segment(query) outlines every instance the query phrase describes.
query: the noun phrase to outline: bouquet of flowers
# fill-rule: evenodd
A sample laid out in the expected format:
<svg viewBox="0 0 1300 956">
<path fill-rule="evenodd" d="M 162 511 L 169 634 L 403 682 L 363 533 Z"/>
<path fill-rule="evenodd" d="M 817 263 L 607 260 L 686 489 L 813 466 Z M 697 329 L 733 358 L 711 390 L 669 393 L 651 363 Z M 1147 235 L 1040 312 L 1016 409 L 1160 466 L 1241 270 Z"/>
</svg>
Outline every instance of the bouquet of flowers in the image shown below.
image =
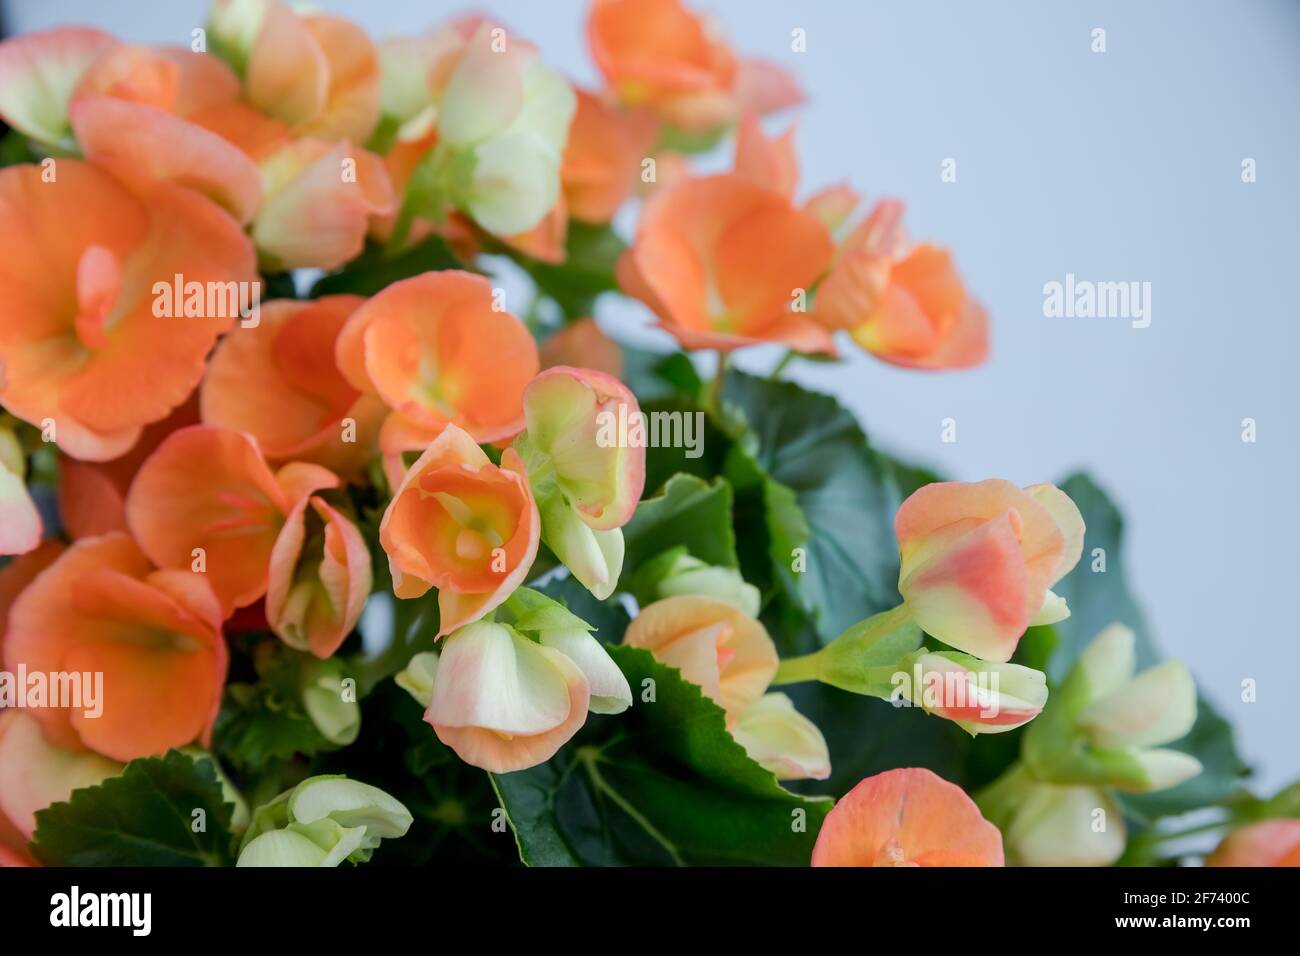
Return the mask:
<svg viewBox="0 0 1300 956">
<path fill-rule="evenodd" d="M 990 322 L 942 247 L 907 237 L 901 202 L 799 181 L 793 129 L 776 135 L 760 121 L 803 100 L 797 79 L 777 64 L 743 55 L 679 0 L 593 0 L 586 37 L 604 87 L 581 90 L 510 26 L 480 14 L 376 43 L 350 21 L 267 0 L 217 0 L 188 47 L 141 46 L 90 28 L 64 27 L 0 43 L 0 160 L 0 555 L 0 862 L 16 865 L 336 865 L 350 863 L 925 865 L 1147 864 L 1171 860 L 1176 817 L 1206 807 L 1223 841 L 1211 863 L 1300 861 L 1300 791 L 1251 796 L 1231 732 L 1178 661 L 1161 661 L 1125 581 L 1120 516 L 1086 474 L 1022 487 L 1003 480 L 952 482 L 879 451 L 836 400 L 781 379 L 788 361 L 834 361 L 844 347 L 926 373 L 979 365 L 989 352 Z M 628 296 L 679 350 L 616 343 L 597 322 L 603 300 Z M 759 343 L 783 345 L 786 357 L 766 376 L 737 371 L 731 355 Z M 728 172 L 704 175 L 695 166 L 701 153 L 728 154 Z"/>
</svg>

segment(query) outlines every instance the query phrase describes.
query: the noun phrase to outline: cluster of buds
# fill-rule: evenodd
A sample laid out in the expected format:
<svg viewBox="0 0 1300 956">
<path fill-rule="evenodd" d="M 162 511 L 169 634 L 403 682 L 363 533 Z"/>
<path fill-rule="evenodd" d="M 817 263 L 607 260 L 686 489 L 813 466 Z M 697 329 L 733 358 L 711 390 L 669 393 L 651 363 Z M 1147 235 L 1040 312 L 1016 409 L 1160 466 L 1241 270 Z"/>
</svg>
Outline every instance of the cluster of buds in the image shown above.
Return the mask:
<svg viewBox="0 0 1300 956">
<path fill-rule="evenodd" d="M 989 480 L 976 483 L 945 482 L 924 486 L 903 502 L 894 520 L 901 553 L 899 587 L 903 604 L 858 623 L 815 653 L 781 662 L 778 683 L 816 680 L 856 693 L 888 699 L 897 706 L 917 706 L 934 715 L 954 721 L 971 734 L 1006 732 L 1030 722 L 1043 710 L 1049 693 L 1044 673 L 1009 661 L 1027 627 L 1060 621 L 1070 615 L 1066 602 L 1049 589 L 1078 563 L 1085 529 L 1076 505 L 1054 485 L 1042 484 L 1021 489 L 1003 480 Z M 957 650 L 936 648 L 926 643 L 925 634 Z"/>
<path fill-rule="evenodd" d="M 1139 794 L 1175 787 L 1200 773 L 1201 763 L 1184 752 L 1162 746 L 1186 736 L 1197 718 L 1196 685 L 1184 665 L 1172 660 L 1136 674 L 1135 635 L 1130 629 L 1115 623 L 1096 637 L 1074 665 L 1041 718 L 1026 730 L 1019 762 L 976 797 L 986 816 L 1000 825 L 1006 835 L 1008 859 L 1023 865 L 1109 865 L 1121 856 L 1126 844 L 1125 822 L 1115 792 Z"/>
</svg>

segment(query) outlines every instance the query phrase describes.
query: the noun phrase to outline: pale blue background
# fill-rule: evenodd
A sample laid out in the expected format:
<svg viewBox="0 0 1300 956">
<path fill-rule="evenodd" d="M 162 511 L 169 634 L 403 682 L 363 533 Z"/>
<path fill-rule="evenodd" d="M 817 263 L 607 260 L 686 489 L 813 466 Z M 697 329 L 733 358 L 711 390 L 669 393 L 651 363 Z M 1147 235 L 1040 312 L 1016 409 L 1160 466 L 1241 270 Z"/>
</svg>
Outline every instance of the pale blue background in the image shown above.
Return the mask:
<svg viewBox="0 0 1300 956">
<path fill-rule="evenodd" d="M 1103 2 L 765 2 L 699 3 L 716 14 L 739 50 L 780 60 L 798 72 L 812 100 L 799 116 L 802 192 L 845 178 L 870 195 L 893 194 L 908 200 L 911 232 L 948 244 L 994 320 L 994 358 L 974 373 L 926 375 L 895 370 L 858 354 L 838 368 L 801 366 L 792 374 L 852 405 L 877 442 L 963 479 L 1002 476 L 1028 484 L 1087 466 L 1121 503 L 1127 516 L 1134 583 L 1164 649 L 1188 661 L 1212 697 L 1240 729 L 1242 751 L 1260 767 L 1263 786 L 1277 787 L 1300 772 L 1300 629 L 1297 625 L 1300 518 L 1296 421 L 1300 398 L 1296 287 L 1300 197 L 1300 3 L 1279 0 Z M 205 17 L 202 1 L 7 0 L 9 29 L 21 31 L 63 23 L 94 23 L 134 40 L 184 42 Z M 1093 280 L 1151 281 L 1152 327 L 1134 331 L 1125 320 L 1043 318 L 1042 286 L 1069 273 Z M 548 61 L 592 82 L 578 0 L 482 0 L 480 5 L 540 44 Z M 377 36 L 420 30 L 462 6 L 414 0 L 323 0 L 316 6 L 349 15 Z M 644 320 L 639 307 L 600 317 L 614 327 Z M 1258 443 L 1242 444 L 1239 423 L 1248 415 L 1258 421 Z M 959 442 L 940 443 L 940 421 L 957 419 Z M 1242 158 L 1258 160 L 1258 183 L 1240 182 Z M 958 160 L 958 183 L 939 181 L 944 157 Z M 1106 28 L 1108 52 L 1090 53 L 1092 28 Z M 1258 703 L 1240 702 L 1242 679 L 1258 681 Z M 807 53 L 790 52 L 790 31 L 807 30 Z M 775 356 L 759 350 L 741 363 L 765 368 Z"/>
</svg>

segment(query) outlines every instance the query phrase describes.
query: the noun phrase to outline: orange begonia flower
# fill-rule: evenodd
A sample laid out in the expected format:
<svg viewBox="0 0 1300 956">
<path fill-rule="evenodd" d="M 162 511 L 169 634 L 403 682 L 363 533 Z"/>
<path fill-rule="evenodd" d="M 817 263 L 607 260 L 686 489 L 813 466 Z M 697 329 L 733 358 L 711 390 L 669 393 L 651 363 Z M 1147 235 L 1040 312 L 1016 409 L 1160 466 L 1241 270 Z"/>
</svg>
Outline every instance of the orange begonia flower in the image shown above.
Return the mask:
<svg viewBox="0 0 1300 956">
<path fill-rule="evenodd" d="M 746 113 L 737 129 L 735 149 L 734 168 L 737 174 L 793 200 L 798 178 L 798 169 L 793 126 L 779 137 L 767 137 L 754 114 Z"/>
<path fill-rule="evenodd" d="M 539 363 L 536 342 L 518 317 L 495 308 L 492 284 L 482 276 L 454 270 L 427 273 L 390 285 L 354 312 L 338 338 L 336 355 L 339 368 L 353 386 L 378 395 L 393 410 L 381 432 L 381 448 L 388 454 L 424 448 L 448 423 L 455 423 L 480 443 L 510 439 L 524 427 L 522 391 L 537 372 Z"/>
<path fill-rule="evenodd" d="M 1075 504 L 1061 491 L 1048 483 L 1021 489 L 1006 481 L 994 479 L 974 483 L 944 482 L 923 486 L 903 502 L 894 518 L 901 555 L 899 590 L 918 626 L 951 646 L 993 662 L 1009 661 L 1023 632 L 1032 622 L 1050 623 L 1068 616 L 1068 608 L 1048 589 L 1073 568 L 1081 555 L 1085 525 Z"/>
<path fill-rule="evenodd" d="M 103 694 L 98 715 L 79 706 L 31 709 L 51 741 L 63 746 L 80 745 L 120 761 L 156 754 L 199 740 L 206 744 L 218 712 L 227 666 L 227 651 L 221 631 L 222 611 L 206 577 L 188 571 L 156 570 L 127 534 L 114 533 L 76 542 L 26 588 L 11 608 L 5 643 L 5 665 L 10 671 L 24 665 L 28 672 L 103 673 Z"/>
<path fill-rule="evenodd" d="M 814 317 L 831 329 L 848 329 L 858 345 L 887 362 L 906 367 L 929 369 L 964 368 L 981 364 L 988 356 L 988 314 L 967 292 L 947 251 L 926 243 L 907 248 L 899 225 L 903 205 L 893 199 L 879 202 L 840 247 L 834 267 L 818 288 Z"/>
<path fill-rule="evenodd" d="M 5 372 L 0 401 L 11 413 L 44 428 L 53 425 L 58 446 L 74 458 L 101 461 L 120 456 L 137 441 L 144 425 L 163 418 L 186 399 L 202 375 L 204 361 L 218 334 L 229 328 L 237 311 L 228 293 L 235 283 L 256 281 L 252 247 L 236 222 L 215 204 L 190 190 L 159 183 L 145 200 L 137 197 L 100 169 L 73 159 L 59 160 L 55 179 L 46 182 L 41 166 L 15 166 L 0 171 L 0 233 L 24 236 L 24 242 L 12 244 L 0 280 L 0 360 Z M 186 314 L 178 302 L 168 316 L 155 286 L 171 288 L 177 276 L 206 290 L 200 316 Z"/>
<path fill-rule="evenodd" d="M 1300 819 L 1272 819 L 1246 825 L 1229 833 L 1205 862 L 1207 866 L 1224 867 L 1300 867 Z"/>
<path fill-rule="evenodd" d="M 290 300 L 262 304 L 260 322 L 256 327 L 235 329 L 221 341 L 212 357 L 200 394 L 203 423 L 251 434 L 269 461 L 301 460 L 317 463 L 347 477 L 358 473 L 377 451 L 378 431 L 388 410 L 376 397 L 361 393 L 340 373 L 335 362 L 335 343 L 347 320 L 365 299 L 343 294 L 306 302 Z"/>
<path fill-rule="evenodd" d="M 626 629 L 623 644 L 648 649 L 660 662 L 679 669 L 685 679 L 700 686 L 704 694 L 724 709 L 731 723 L 761 698 L 775 675 L 779 663 L 774 644 L 762 624 L 746 615 L 729 602 L 695 595 L 681 595 L 660 600 L 644 608 Z"/>
<path fill-rule="evenodd" d="M 558 366 L 571 366 L 596 370 L 618 379 L 622 378 L 624 367 L 623 351 L 619 344 L 605 334 L 593 318 L 583 317 L 567 324 L 552 334 L 541 344 L 540 355 L 542 368 L 547 369 Z"/>
<path fill-rule="evenodd" d="M 364 142 L 372 133 L 379 120 L 380 73 L 378 55 L 367 34 L 350 21 L 334 16 L 313 13 L 300 15 L 280 0 L 215 0 L 210 27 L 218 51 L 242 65 L 244 98 L 260 111 L 290 126 L 296 134 L 330 141 L 342 139 Z"/>
<path fill-rule="evenodd" d="M 653 196 L 643 210 L 634 243 L 618 261 L 618 278 L 625 291 L 646 303 L 658 315 L 661 326 L 676 336 L 684 347 L 726 350 L 762 342 L 780 342 L 800 351 L 835 353 L 829 331 L 796 308 L 831 262 L 833 250 L 830 234 L 820 220 L 795 208 L 789 200 L 736 174 L 688 180 Z"/>
<path fill-rule="evenodd" d="M 569 213 L 574 219 L 594 223 L 607 223 L 632 194 L 638 181 L 642 160 L 653 145 L 657 132 L 657 125 L 648 113 L 641 111 L 626 112 L 618 110 L 595 93 L 576 88 L 577 108 L 570 126 L 561 169 L 561 186 Z"/>
<path fill-rule="evenodd" d="M 372 576 L 369 551 L 356 524 L 314 494 L 299 501 L 288 516 L 270 554 L 266 615 L 272 629 L 287 645 L 325 659 L 333 654 L 355 626 L 371 590 Z"/>
<path fill-rule="evenodd" d="M 255 163 L 237 147 L 192 121 L 197 114 L 235 102 L 239 95 L 239 79 L 221 59 L 182 48 L 118 45 L 98 58 L 82 77 L 70 100 L 69 115 L 78 145 L 88 160 L 111 170 L 119 178 L 144 191 L 155 181 L 168 181 L 194 189 L 220 203 L 243 224 L 252 219 L 261 199 L 261 180 Z"/>
<path fill-rule="evenodd" d="M 765 113 L 797 104 L 803 97 L 794 79 L 784 69 L 760 59 L 739 60 L 707 23 L 684 8 L 678 0 L 594 0 L 587 24 L 588 40 L 593 58 L 619 100 L 629 105 L 647 105 L 669 124 L 691 131 L 709 131 L 730 122 L 746 108 Z"/>
<path fill-rule="evenodd" d="M 141 548 L 158 567 L 200 571 L 218 597 L 225 618 L 234 608 L 248 605 L 266 593 L 270 556 L 288 514 L 301 499 L 315 490 L 337 486 L 336 475 L 317 465 L 293 462 L 272 473 L 254 440 L 247 434 L 201 424 L 180 430 L 168 437 L 140 468 L 127 496 L 127 521 Z"/>
<path fill-rule="evenodd" d="M 513 448 L 503 452 L 500 468 L 492 463 L 470 435 L 455 425 L 447 425 L 408 471 L 393 496 L 380 524 L 380 541 L 388 557 L 395 594 L 403 598 L 418 597 L 434 585 L 439 589 L 440 637 L 496 608 L 523 582 L 535 558 L 540 536 L 540 519 L 521 460 Z"/>
<path fill-rule="evenodd" d="M 66 801 L 76 789 L 97 785 L 121 772 L 121 764 L 83 748 L 65 749 L 44 737 L 39 721 L 30 712 L 14 709 L 0 713 L 0 866 L 33 866 L 27 846 L 35 830 L 35 814 L 57 802 Z"/>
<path fill-rule="evenodd" d="M 973 867 L 1005 865 L 1000 830 L 982 817 L 976 804 L 961 788 L 922 768 L 897 768 L 864 779 L 838 801 L 824 821 L 813 850 L 812 866 L 904 866 Z"/>
</svg>

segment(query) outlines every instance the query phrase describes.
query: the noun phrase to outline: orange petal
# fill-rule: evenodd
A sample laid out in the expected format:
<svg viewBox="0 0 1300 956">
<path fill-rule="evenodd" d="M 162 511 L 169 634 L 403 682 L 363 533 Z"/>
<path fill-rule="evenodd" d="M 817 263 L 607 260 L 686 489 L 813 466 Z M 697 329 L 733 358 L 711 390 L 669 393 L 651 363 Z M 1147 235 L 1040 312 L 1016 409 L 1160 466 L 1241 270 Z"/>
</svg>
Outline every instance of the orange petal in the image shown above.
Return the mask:
<svg viewBox="0 0 1300 956">
<path fill-rule="evenodd" d="M 545 369 L 565 365 L 597 370 L 620 380 L 623 374 L 623 353 L 619 345 L 602 331 L 597 322 L 588 316 L 567 324 L 546 339 L 540 350 L 541 365 Z"/>
<path fill-rule="evenodd" d="M 119 761 L 158 753 L 206 738 L 217 715 L 228 655 L 220 631 L 220 609 L 206 581 L 191 572 L 151 572 L 149 563 L 127 535 L 114 533 L 77 542 L 29 585 L 12 607 L 5 649 L 7 666 L 25 665 L 29 671 L 103 673 L 102 713 L 95 715 L 82 708 L 33 710 L 53 741 L 72 739 Z"/>
<path fill-rule="evenodd" d="M 501 467 L 492 464 L 471 437 L 458 427 L 449 424 L 405 474 L 380 523 L 380 541 L 387 554 L 397 596 L 416 596 L 436 584 L 443 613 L 439 634 L 446 633 L 496 607 L 521 583 L 535 558 L 540 534 L 540 520 L 522 464 L 512 448 L 503 454 Z"/>
<path fill-rule="evenodd" d="M 798 173 L 793 126 L 776 139 L 767 137 L 754 114 L 746 113 L 742 118 L 737 131 L 734 166 L 736 173 L 762 187 L 792 199 L 797 183 Z"/>
<path fill-rule="evenodd" d="M 251 229 L 258 251 L 277 268 L 334 268 L 361 253 L 371 217 L 391 212 L 396 202 L 383 161 L 368 151 L 344 141 L 332 144 L 322 140 L 300 139 L 284 146 L 263 160 L 262 167 L 267 193 Z"/>
<path fill-rule="evenodd" d="M 328 296 L 311 302 L 277 301 L 262 304 L 257 327 L 235 329 L 221 341 L 211 359 L 201 392 L 204 423 L 251 433 L 270 460 L 295 459 L 314 462 L 341 473 L 354 474 L 376 453 L 379 426 L 387 410 L 375 399 L 360 394 L 340 373 L 335 362 L 335 343 L 348 318 L 364 300 L 355 296 Z M 350 432 L 344 430 L 349 418 L 353 424 Z"/>
<path fill-rule="evenodd" d="M 418 425 L 434 429 L 451 420 L 465 429 L 478 441 L 495 441 L 511 437 L 523 428 L 522 390 L 538 371 L 537 345 L 525 326 L 513 314 L 495 309 L 492 285 L 482 276 L 454 270 L 428 273 L 392 284 L 367 302 L 351 319 L 339 342 L 340 369 L 354 384 L 361 375 L 356 366 L 356 337 L 361 332 L 365 375 L 388 405 Z"/>
<path fill-rule="evenodd" d="M 970 797 L 961 789 L 923 768 L 895 769 L 864 779 L 840 800 L 824 820 L 812 854 L 812 866 L 1002 866 L 1004 862 L 1001 834 L 995 826 L 984 819 Z"/>
<path fill-rule="evenodd" d="M 156 181 L 170 181 L 208 196 L 228 210 L 241 223 L 250 222 L 261 200 L 261 180 L 256 164 L 237 147 L 200 126 L 152 106 L 106 96 L 88 96 L 77 99 L 70 108 L 71 122 L 86 158 L 113 171 L 119 178 L 143 185 Z"/>
<path fill-rule="evenodd" d="M 205 572 L 226 613 L 248 604 L 265 594 L 270 554 L 291 502 L 265 462 L 253 439 L 242 433 L 201 425 L 179 430 L 167 438 L 139 470 L 127 498 L 127 520 L 142 549 L 159 567 L 191 569 L 196 560 L 195 549 L 201 549 Z"/>
<path fill-rule="evenodd" d="M 372 585 L 370 555 L 357 526 L 319 497 L 302 498 L 290 513 L 270 555 L 266 615 L 274 632 L 293 648 L 309 651 L 319 658 L 331 657 L 356 624 Z M 320 551 L 306 556 L 309 568 L 314 564 L 316 569 L 303 576 L 306 513 L 309 503 L 318 520 Z"/>
</svg>

